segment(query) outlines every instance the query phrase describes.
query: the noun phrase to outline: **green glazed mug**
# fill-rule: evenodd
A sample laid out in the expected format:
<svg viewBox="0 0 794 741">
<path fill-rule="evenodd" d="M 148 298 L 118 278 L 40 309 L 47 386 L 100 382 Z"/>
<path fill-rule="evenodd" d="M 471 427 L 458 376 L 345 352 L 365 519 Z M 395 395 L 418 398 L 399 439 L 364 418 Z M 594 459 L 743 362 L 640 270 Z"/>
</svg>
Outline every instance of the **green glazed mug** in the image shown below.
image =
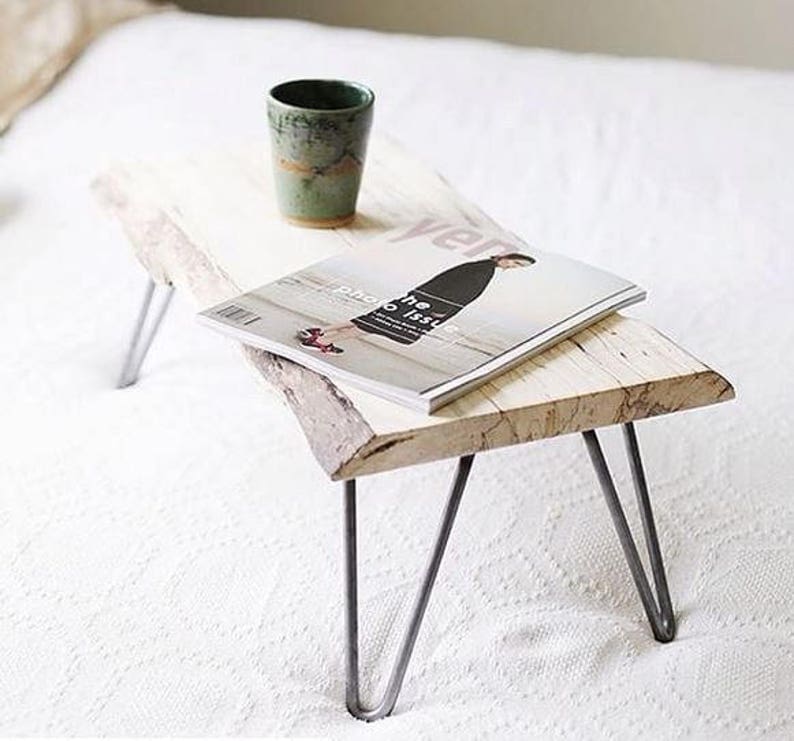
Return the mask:
<svg viewBox="0 0 794 741">
<path fill-rule="evenodd" d="M 283 82 L 269 90 L 267 105 L 277 201 L 282 214 L 289 222 L 305 227 L 334 228 L 349 223 L 354 217 L 373 112 L 374 94 L 370 89 L 359 83 L 337 80 L 307 80 Z"/>
</svg>

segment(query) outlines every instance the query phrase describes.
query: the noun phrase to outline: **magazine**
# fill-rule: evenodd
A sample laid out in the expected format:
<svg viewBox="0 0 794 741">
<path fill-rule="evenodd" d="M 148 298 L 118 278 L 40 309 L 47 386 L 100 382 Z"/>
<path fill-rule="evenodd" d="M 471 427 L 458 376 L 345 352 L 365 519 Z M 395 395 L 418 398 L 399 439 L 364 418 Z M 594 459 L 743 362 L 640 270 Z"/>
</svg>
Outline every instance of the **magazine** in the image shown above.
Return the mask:
<svg viewBox="0 0 794 741">
<path fill-rule="evenodd" d="M 421 411 L 429 413 L 510 368 L 611 313 L 645 298 L 645 291 L 628 280 L 569 258 L 535 250 L 510 233 L 489 231 L 432 219 L 426 219 L 380 235 L 360 246 L 324 260 L 201 312 L 199 321 L 248 344 L 288 358 L 322 374 Z"/>
</svg>

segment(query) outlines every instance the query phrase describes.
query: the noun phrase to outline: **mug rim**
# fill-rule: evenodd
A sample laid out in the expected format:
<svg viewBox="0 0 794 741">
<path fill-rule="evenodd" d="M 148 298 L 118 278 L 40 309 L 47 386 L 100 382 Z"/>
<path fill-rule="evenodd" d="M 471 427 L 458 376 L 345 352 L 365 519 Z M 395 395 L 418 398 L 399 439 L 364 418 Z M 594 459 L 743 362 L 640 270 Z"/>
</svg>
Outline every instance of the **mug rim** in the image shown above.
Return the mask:
<svg viewBox="0 0 794 741">
<path fill-rule="evenodd" d="M 368 86 L 361 83 L 349 80 L 326 78 L 299 78 L 280 82 L 270 88 L 267 95 L 268 102 L 272 103 L 284 108 L 296 111 L 324 114 L 348 113 L 367 109 L 373 105 L 375 98 L 375 94 Z M 355 88 L 366 95 L 366 100 L 356 105 L 343 108 L 314 108 L 285 103 L 274 96 L 279 88 L 297 83 L 330 83 Z"/>
</svg>

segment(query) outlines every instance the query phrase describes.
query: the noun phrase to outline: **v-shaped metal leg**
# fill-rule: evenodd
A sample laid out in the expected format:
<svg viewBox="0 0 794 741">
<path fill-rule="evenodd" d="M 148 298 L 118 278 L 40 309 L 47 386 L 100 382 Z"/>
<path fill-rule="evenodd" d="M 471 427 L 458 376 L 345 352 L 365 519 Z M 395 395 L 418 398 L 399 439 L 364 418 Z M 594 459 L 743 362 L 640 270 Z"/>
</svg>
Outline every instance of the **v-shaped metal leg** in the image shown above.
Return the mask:
<svg viewBox="0 0 794 741">
<path fill-rule="evenodd" d="M 634 541 L 613 480 L 608 467 L 595 431 L 591 430 L 583 433 L 587 449 L 604 495 L 625 556 L 656 640 L 665 643 L 673 640 L 676 632 L 676 625 L 661 553 L 651 507 L 646 479 L 633 423 L 623 425 L 624 439 L 627 451 L 650 563 L 657 594 L 655 599 Z"/>
<path fill-rule="evenodd" d="M 116 388 L 120 389 L 132 385 L 138 380 L 139 372 L 154 338 L 168 309 L 173 293 L 173 286 L 166 286 L 163 298 L 145 334 L 144 330 L 151 307 L 156 288 L 154 281 L 149 279 L 124 362 L 117 383 Z"/>
<path fill-rule="evenodd" d="M 356 507 L 356 479 L 344 482 L 344 534 L 346 621 L 346 704 L 350 714 L 361 720 L 372 721 L 386 717 L 391 713 L 396 703 L 429 600 L 430 596 L 453 525 L 473 461 L 473 454 L 460 458 L 454 480 L 422 583 L 416 597 L 410 619 L 394 664 L 383 699 L 371 708 L 362 706 L 359 693 L 358 613 L 357 590 Z"/>
</svg>

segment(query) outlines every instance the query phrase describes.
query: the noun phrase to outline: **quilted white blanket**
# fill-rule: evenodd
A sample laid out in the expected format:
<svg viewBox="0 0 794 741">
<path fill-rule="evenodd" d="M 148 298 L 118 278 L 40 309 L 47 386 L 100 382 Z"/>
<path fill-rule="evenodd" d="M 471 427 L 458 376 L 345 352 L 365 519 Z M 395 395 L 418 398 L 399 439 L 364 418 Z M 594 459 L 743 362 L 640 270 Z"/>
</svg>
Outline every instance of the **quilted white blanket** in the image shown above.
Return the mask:
<svg viewBox="0 0 794 741">
<path fill-rule="evenodd" d="M 0 410 L 0 731 L 7 734 L 242 735 L 305 734 L 352 738 L 791 738 L 794 734 L 794 454 L 794 322 L 794 75 L 665 62 L 564 55 L 477 42 L 376 35 L 289 22 L 215 19 L 168 13 L 118 27 L 89 50 L 54 91 L 24 113 L 0 143 Z M 652 640 L 579 436 L 479 456 L 396 713 L 369 727 L 348 717 L 343 706 L 341 492 L 317 468 L 290 413 L 252 381 L 233 346 L 194 325 L 191 308 L 177 300 L 138 386 L 119 392 L 111 388 L 144 282 L 119 229 L 102 215 L 88 192 L 88 180 L 112 158 L 149 157 L 265 135 L 264 90 L 280 78 L 321 75 L 361 79 L 377 90 L 376 126 L 415 149 L 502 223 L 540 246 L 600 264 L 648 287 L 650 299 L 632 312 L 661 328 L 734 381 L 738 401 L 638 425 L 680 627 L 678 640 L 664 647 Z M 451 462 L 365 479 L 360 486 L 362 646 L 366 693 L 375 693 L 391 660 L 452 472 Z M 631 495 L 617 435 L 605 434 L 627 497 Z"/>
</svg>

